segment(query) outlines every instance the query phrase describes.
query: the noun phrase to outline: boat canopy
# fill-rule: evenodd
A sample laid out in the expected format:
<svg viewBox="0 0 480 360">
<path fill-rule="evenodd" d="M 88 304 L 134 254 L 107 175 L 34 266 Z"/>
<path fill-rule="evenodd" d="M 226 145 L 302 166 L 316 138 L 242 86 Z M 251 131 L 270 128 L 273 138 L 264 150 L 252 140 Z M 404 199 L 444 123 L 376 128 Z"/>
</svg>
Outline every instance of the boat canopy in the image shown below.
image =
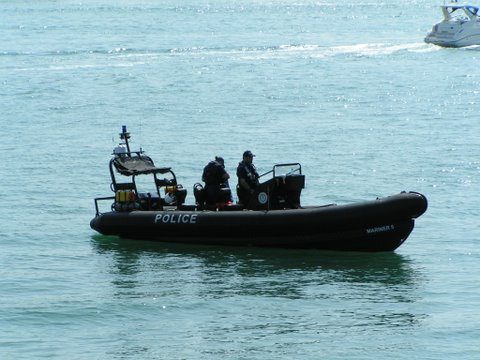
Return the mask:
<svg viewBox="0 0 480 360">
<path fill-rule="evenodd" d="M 155 166 L 153 160 L 148 156 L 140 154 L 134 155 L 119 155 L 115 156 L 112 160 L 115 167 L 117 171 L 121 174 L 126 176 L 130 176 L 144 174 L 158 174 L 156 173 L 164 174 L 170 172 L 171 168 L 169 167 L 163 167 L 159 168 Z"/>
<path fill-rule="evenodd" d="M 457 16 L 462 15 L 458 13 L 459 9 L 461 11 L 471 18 L 478 16 L 478 13 L 480 8 L 476 6 L 468 5 L 445 5 L 441 7 L 446 21 L 451 19 L 455 16 Z"/>
</svg>

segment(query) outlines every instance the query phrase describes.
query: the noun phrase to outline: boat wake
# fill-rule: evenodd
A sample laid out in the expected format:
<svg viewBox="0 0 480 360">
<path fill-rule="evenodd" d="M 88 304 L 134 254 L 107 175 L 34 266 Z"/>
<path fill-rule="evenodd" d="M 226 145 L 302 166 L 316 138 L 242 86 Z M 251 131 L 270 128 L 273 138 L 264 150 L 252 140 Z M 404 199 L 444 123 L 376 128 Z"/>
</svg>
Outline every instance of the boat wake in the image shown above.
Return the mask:
<svg viewBox="0 0 480 360">
<path fill-rule="evenodd" d="M 35 64 L 14 69 L 19 71 L 38 70 L 47 70 L 54 71 L 95 68 L 114 67 L 130 67 L 156 63 L 174 57 L 185 57 L 193 60 L 200 58 L 204 61 L 209 59 L 235 61 L 259 61 L 280 59 L 316 59 L 342 57 L 364 57 L 368 58 L 401 55 L 411 53 L 426 53 L 440 50 L 440 48 L 423 43 L 390 44 L 384 43 L 368 43 L 361 44 L 330 46 L 293 44 L 274 46 L 230 48 L 208 48 L 200 47 L 161 49 L 146 49 L 118 48 L 102 50 L 73 50 L 36 52 L 0 52 L 0 57 L 14 57 L 35 59 Z M 51 65 L 51 58 L 56 58 L 55 65 Z"/>
<path fill-rule="evenodd" d="M 327 46 L 303 44 L 297 45 L 293 44 L 270 47 L 259 47 L 235 49 L 211 49 L 203 48 L 181 49 L 172 49 L 170 53 L 176 55 L 196 54 L 204 56 L 206 55 L 217 56 L 236 57 L 243 60 L 258 60 L 293 57 L 295 56 L 303 58 L 323 58 L 340 56 L 369 57 L 387 56 L 399 53 L 419 53 L 436 51 L 437 49 L 424 43 L 391 44 L 381 43 L 368 43 L 366 44 L 343 45 L 337 46 Z"/>
<path fill-rule="evenodd" d="M 424 43 L 391 44 L 385 43 L 366 43 L 364 44 L 343 45 L 335 46 L 324 46 L 312 44 L 292 44 L 275 46 L 224 48 L 191 47 L 183 48 L 159 49 L 143 49 L 125 48 L 121 47 L 112 49 L 98 50 L 81 49 L 75 50 L 63 50 L 36 52 L 31 52 L 27 51 L 23 52 L 8 51 L 0 52 L 0 57 L 25 57 L 29 56 L 42 57 L 50 57 L 55 56 L 59 57 L 92 56 L 99 56 L 120 57 L 124 58 L 133 57 L 147 57 L 180 55 L 203 56 L 207 55 L 216 56 L 233 56 L 242 55 L 246 58 L 264 58 L 279 57 L 292 54 L 298 54 L 313 57 L 322 57 L 342 55 L 348 54 L 356 56 L 376 56 L 389 55 L 401 52 L 428 52 L 435 51 L 437 48 Z"/>
</svg>

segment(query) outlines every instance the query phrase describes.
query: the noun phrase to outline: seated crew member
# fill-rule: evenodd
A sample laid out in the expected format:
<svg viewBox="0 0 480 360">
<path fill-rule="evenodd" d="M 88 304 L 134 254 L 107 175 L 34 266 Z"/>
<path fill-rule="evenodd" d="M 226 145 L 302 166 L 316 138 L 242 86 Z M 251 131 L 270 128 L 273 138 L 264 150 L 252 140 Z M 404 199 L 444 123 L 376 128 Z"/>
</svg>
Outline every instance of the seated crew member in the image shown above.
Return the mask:
<svg viewBox="0 0 480 360">
<path fill-rule="evenodd" d="M 220 189 L 228 186 L 228 180 L 230 176 L 226 171 L 224 165 L 224 159 L 221 157 L 215 157 L 215 160 L 209 162 L 204 168 L 203 172 L 202 179 L 205 183 L 205 197 L 207 205 L 215 205 L 218 201 L 220 193 Z"/>
<path fill-rule="evenodd" d="M 239 199 L 239 203 L 243 204 L 246 208 L 253 206 L 252 201 L 254 197 L 255 190 L 259 184 L 259 176 L 253 163 L 253 158 L 254 156 L 251 151 L 248 150 L 243 153 L 243 160 L 238 164 L 237 171 L 238 182 L 237 189 L 237 194 Z"/>
</svg>

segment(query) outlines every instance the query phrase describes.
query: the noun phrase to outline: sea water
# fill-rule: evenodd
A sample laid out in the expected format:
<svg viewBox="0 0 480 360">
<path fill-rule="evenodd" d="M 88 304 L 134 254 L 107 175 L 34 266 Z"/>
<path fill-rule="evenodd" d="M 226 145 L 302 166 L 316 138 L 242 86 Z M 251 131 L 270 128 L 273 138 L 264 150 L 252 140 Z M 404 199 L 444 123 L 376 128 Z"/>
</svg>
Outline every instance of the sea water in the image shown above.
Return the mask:
<svg viewBox="0 0 480 360">
<path fill-rule="evenodd" d="M 480 359 L 480 227 L 479 223 L 480 165 L 480 48 L 445 49 L 423 43 L 423 37 L 440 18 L 439 1 L 401 0 L 395 2 L 291 0 L 200 1 L 106 0 L 26 1 L 0 1 L 0 149 L 2 156 L 0 171 L 0 359 L 381 359 Z M 427 195 L 429 207 L 406 242 L 393 253 L 372 254 L 273 249 L 204 247 L 129 241 L 99 235 L 89 228 L 95 197 L 111 195 L 108 162 L 123 124 L 129 127 L 132 149 L 142 148 L 161 166 L 172 166 L 180 183 L 188 189 L 187 202 L 193 203 L 192 186 L 201 179 L 202 167 L 217 154 L 223 156 L 234 185 L 236 166 L 246 148 L 254 152 L 258 171 L 266 172 L 277 162 L 300 162 L 307 179 L 303 195 L 303 204 L 349 203 L 413 190 Z"/>
</svg>

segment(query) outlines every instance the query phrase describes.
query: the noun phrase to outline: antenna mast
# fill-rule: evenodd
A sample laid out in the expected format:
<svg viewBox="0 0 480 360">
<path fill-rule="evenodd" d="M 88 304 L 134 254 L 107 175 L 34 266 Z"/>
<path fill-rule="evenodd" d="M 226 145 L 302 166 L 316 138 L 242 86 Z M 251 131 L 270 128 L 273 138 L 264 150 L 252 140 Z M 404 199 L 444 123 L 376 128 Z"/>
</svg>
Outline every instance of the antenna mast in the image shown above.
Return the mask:
<svg viewBox="0 0 480 360">
<path fill-rule="evenodd" d="M 126 125 L 123 125 L 122 128 L 122 132 L 118 135 L 120 135 L 120 139 L 124 141 L 127 148 L 127 153 L 130 157 L 131 156 L 129 144 L 128 139 L 130 138 L 130 134 L 131 133 L 127 132 L 127 128 Z"/>
</svg>

